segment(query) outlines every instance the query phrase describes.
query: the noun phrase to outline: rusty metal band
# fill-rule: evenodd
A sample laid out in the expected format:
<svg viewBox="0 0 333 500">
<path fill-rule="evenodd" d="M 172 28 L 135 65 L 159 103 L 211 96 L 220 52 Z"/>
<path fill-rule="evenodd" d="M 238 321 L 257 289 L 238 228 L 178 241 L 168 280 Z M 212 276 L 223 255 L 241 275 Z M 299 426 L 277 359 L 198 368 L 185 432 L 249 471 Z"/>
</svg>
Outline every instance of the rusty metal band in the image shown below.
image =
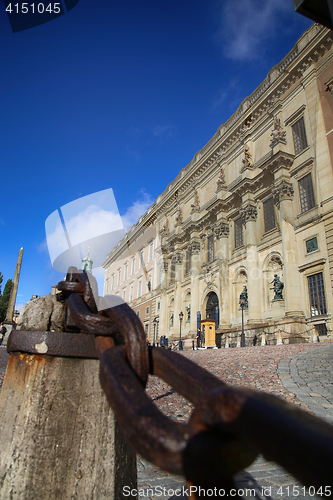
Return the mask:
<svg viewBox="0 0 333 500">
<path fill-rule="evenodd" d="M 8 340 L 7 347 L 7 352 L 19 352 L 33 354 L 45 354 L 50 356 L 69 357 L 93 359 L 98 359 L 97 352 L 95 346 L 95 337 L 89 334 L 62 332 L 34 331 L 29 331 L 13 330 L 10 335 Z"/>
<path fill-rule="evenodd" d="M 284 467 L 305 485 L 319 487 L 324 484 L 331 484 L 331 465 L 333 461 L 333 426 L 272 395 L 228 386 L 211 374 L 191 361 L 176 353 L 157 348 L 150 348 L 150 373 L 161 378 L 196 406 L 187 424 L 176 423 L 161 413 L 139 384 L 136 376 L 126 359 L 125 349 L 121 346 L 105 350 L 100 359 L 100 380 L 109 402 L 128 440 L 141 455 L 161 468 L 177 474 L 184 474 L 189 479 L 195 479 L 208 453 L 205 443 L 198 445 L 197 438 L 202 432 L 213 440 L 217 449 L 216 454 L 219 458 L 214 474 L 220 475 L 223 469 L 230 476 L 251 464 L 258 454 L 262 453 L 267 460 L 273 460 Z M 199 468 L 186 469 L 186 456 L 193 454 L 185 453 L 193 444 L 201 459 Z"/>
</svg>

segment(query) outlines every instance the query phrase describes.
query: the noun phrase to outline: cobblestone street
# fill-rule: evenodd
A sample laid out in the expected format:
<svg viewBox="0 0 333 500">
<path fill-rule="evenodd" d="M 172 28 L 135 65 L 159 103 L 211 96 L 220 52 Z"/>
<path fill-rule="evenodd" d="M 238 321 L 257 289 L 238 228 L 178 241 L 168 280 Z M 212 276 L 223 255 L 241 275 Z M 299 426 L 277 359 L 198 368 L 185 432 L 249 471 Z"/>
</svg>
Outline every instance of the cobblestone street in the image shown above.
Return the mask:
<svg viewBox="0 0 333 500">
<path fill-rule="evenodd" d="M 333 344 L 326 342 L 316 344 L 301 344 L 212 350 L 186 351 L 183 354 L 229 384 L 249 387 L 265 391 L 281 397 L 326 420 L 333 423 Z M 257 498 L 294 499 L 298 490 L 300 500 L 307 500 L 314 497 L 313 492 L 307 493 L 296 480 L 275 464 L 267 462 L 261 456 L 248 470 L 237 477 L 237 487 L 242 488 L 256 488 Z M 138 486 L 141 490 L 138 499 L 145 500 L 169 499 L 172 492 L 184 485 L 183 479 L 162 471 L 138 457 Z M 171 418 L 183 421 L 188 419 L 192 406 L 162 381 L 151 376 L 148 383 L 147 392 L 161 410 Z M 8 357 L 5 348 L 0 347 L 0 385 L 3 378 Z M 185 496 L 175 496 L 173 500 L 177 498 L 188 498 Z"/>
</svg>

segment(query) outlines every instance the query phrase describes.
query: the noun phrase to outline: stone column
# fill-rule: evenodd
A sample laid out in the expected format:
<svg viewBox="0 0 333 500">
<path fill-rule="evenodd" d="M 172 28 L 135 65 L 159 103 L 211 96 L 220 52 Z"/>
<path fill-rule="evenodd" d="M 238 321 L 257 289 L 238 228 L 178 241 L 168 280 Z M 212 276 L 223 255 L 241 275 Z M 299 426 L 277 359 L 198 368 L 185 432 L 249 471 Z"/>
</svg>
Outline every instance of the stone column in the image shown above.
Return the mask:
<svg viewBox="0 0 333 500">
<path fill-rule="evenodd" d="M 249 203 L 242 208 L 241 212 L 246 230 L 247 269 L 248 277 L 247 285 L 248 293 L 248 323 L 257 323 L 261 321 L 262 316 L 261 312 L 262 296 L 262 275 L 258 260 L 256 227 L 257 209 L 254 204 Z"/>
<path fill-rule="evenodd" d="M 284 277 L 285 285 L 284 289 L 285 299 L 285 313 L 286 317 L 304 317 L 301 296 L 301 288 L 299 276 L 297 257 L 297 248 L 296 237 L 293 224 L 293 219 L 292 200 L 294 195 L 294 191 L 291 183 L 286 180 L 282 180 L 273 190 L 274 200 L 279 210 L 284 264 Z"/>
<path fill-rule="evenodd" d="M 191 320 L 190 327 L 191 331 L 197 331 L 197 313 L 200 309 L 199 294 L 199 282 L 198 278 L 200 274 L 201 270 L 200 253 L 200 242 L 196 240 L 192 240 L 189 246 L 189 250 L 191 255 Z"/>
<path fill-rule="evenodd" d="M 229 250 L 229 224 L 226 222 L 220 222 L 214 229 L 214 231 L 218 241 L 217 248 L 217 253 L 219 261 L 219 273 L 221 293 L 219 298 L 220 316 L 220 325 L 226 324 L 230 324 L 230 311 L 229 288 L 229 270 L 228 266 Z"/>
</svg>

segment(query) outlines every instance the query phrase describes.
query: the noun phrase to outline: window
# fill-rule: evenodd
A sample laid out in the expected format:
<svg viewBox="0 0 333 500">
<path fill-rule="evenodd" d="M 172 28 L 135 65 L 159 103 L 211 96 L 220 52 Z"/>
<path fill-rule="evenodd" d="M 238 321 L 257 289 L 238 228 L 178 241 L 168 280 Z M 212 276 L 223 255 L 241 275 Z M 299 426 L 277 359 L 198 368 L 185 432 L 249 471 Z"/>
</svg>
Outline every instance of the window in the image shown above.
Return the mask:
<svg viewBox="0 0 333 500">
<path fill-rule="evenodd" d="M 121 280 L 121 269 L 118 269 L 118 282 L 117 283 L 119 287 Z"/>
<path fill-rule="evenodd" d="M 316 330 L 318 335 L 320 336 L 327 335 L 327 328 L 325 323 L 321 324 L 319 324 L 315 325 Z"/>
<path fill-rule="evenodd" d="M 276 227 L 275 217 L 274 206 L 274 202 L 273 197 L 271 197 L 263 203 L 264 214 L 265 232 L 267 232 Z"/>
<path fill-rule="evenodd" d="M 306 247 L 307 253 L 310 253 L 318 250 L 318 244 L 317 237 L 314 237 L 306 241 Z"/>
<path fill-rule="evenodd" d="M 140 268 L 141 270 L 144 266 L 144 252 L 143 248 L 140 252 Z"/>
<path fill-rule="evenodd" d="M 295 154 L 296 155 L 302 152 L 302 151 L 308 147 L 305 129 L 304 118 L 302 117 L 293 125 L 292 126 L 293 138 L 294 142 Z"/>
<path fill-rule="evenodd" d="M 125 266 L 124 275 L 124 281 L 126 281 L 128 276 L 128 265 L 126 262 Z"/>
<path fill-rule="evenodd" d="M 124 289 L 123 292 L 123 300 L 126 301 L 126 289 Z"/>
<path fill-rule="evenodd" d="M 112 278 L 112 285 L 111 290 L 115 289 L 114 288 L 115 275 L 113 273 Z"/>
<path fill-rule="evenodd" d="M 140 311 L 138 309 L 137 314 L 137 316 L 140 317 Z"/>
<path fill-rule="evenodd" d="M 138 284 L 138 298 L 140 298 L 142 294 L 142 281 L 140 280 Z"/>
<path fill-rule="evenodd" d="M 157 307 L 158 310 L 160 310 L 160 302 L 158 302 Z"/>
<path fill-rule="evenodd" d="M 175 270 L 176 264 L 175 265 L 175 261 L 174 257 L 171 261 L 171 267 L 170 278 L 171 282 L 174 282 L 175 280 L 176 274 Z"/>
<path fill-rule="evenodd" d="M 326 314 L 326 305 L 324 287 L 323 277 L 323 273 L 319 273 L 308 277 L 309 293 L 310 297 L 311 317 Z"/>
<path fill-rule="evenodd" d="M 150 243 L 149 252 L 149 261 L 150 263 L 153 259 L 153 242 Z"/>
<path fill-rule="evenodd" d="M 148 337 L 149 329 L 149 324 L 145 324 L 145 333 Z"/>
<path fill-rule="evenodd" d="M 236 248 L 243 245 L 243 221 L 241 217 L 234 221 L 235 231 L 235 248 Z"/>
<path fill-rule="evenodd" d="M 212 235 L 208 237 L 208 262 L 213 262 L 214 258 L 214 236 Z"/>
<path fill-rule="evenodd" d="M 307 211 L 314 207 L 315 205 L 314 195 L 311 174 L 308 174 L 299 181 L 299 189 L 300 195 L 301 211 L 302 213 Z"/>
<path fill-rule="evenodd" d="M 146 315 L 149 314 L 149 307 L 150 306 L 146 307 Z"/>
<path fill-rule="evenodd" d="M 191 254 L 189 250 L 186 250 L 185 255 L 185 274 L 189 274 L 190 273 L 191 265 Z"/>
<path fill-rule="evenodd" d="M 130 302 L 134 301 L 133 300 L 133 296 L 134 292 L 133 284 L 130 288 Z"/>
<path fill-rule="evenodd" d="M 106 281 L 106 294 L 108 294 L 109 290 L 109 277 Z"/>
<path fill-rule="evenodd" d="M 133 257 L 132 262 L 132 276 L 135 272 L 135 257 Z"/>
</svg>

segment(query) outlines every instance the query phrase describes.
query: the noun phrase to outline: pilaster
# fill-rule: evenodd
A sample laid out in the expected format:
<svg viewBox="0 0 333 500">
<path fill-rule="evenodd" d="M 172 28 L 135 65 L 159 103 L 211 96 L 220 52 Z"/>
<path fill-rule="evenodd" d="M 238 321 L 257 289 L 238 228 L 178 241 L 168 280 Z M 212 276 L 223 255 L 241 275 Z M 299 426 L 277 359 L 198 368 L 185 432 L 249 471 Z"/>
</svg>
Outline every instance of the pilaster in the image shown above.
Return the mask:
<svg viewBox="0 0 333 500">
<path fill-rule="evenodd" d="M 241 215 L 243 219 L 246 230 L 247 271 L 248 275 L 247 279 L 248 297 L 248 323 L 257 323 L 261 321 L 262 315 L 262 274 L 259 265 L 257 246 L 257 235 L 256 220 L 258 215 L 256 206 L 252 203 L 248 202 L 241 210 Z"/>
</svg>

